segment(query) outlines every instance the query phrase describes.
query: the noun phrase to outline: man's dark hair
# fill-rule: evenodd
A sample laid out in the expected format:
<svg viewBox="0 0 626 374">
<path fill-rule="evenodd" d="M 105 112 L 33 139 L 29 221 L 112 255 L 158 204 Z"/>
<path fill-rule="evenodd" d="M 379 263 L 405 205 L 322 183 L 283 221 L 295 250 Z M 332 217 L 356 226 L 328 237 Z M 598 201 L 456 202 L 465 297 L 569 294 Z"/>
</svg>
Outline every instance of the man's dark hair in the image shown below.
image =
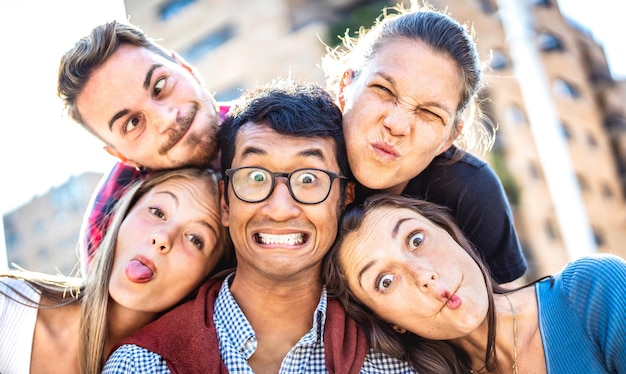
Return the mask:
<svg viewBox="0 0 626 374">
<path fill-rule="evenodd" d="M 290 79 L 276 79 L 270 83 L 251 90 L 244 94 L 230 110 L 225 121 L 220 127 L 218 142 L 220 144 L 222 172 L 231 167 L 235 151 L 235 142 L 237 134 L 242 127 L 249 123 L 263 124 L 280 134 L 290 136 L 312 138 L 317 137 L 334 139 L 336 158 L 341 175 L 350 177 L 350 171 L 347 159 L 344 139 L 342 129 L 342 113 L 331 97 L 325 90 L 316 84 L 301 82 Z M 342 195 L 345 184 L 342 183 Z"/>
</svg>

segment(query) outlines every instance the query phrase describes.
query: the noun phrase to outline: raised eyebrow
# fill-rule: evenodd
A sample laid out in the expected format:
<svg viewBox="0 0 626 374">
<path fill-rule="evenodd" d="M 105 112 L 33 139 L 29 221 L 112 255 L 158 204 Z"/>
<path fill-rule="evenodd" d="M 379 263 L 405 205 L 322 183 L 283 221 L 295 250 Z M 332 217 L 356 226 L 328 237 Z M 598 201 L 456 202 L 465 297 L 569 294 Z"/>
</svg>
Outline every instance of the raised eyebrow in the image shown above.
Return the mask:
<svg viewBox="0 0 626 374">
<path fill-rule="evenodd" d="M 248 146 L 244 148 L 242 152 L 241 157 L 244 158 L 249 155 L 264 155 L 268 153 L 263 150 L 263 149 L 253 146 Z"/>
<path fill-rule="evenodd" d="M 320 149 L 309 149 L 298 152 L 298 156 L 301 157 L 315 157 L 321 160 L 321 161 L 325 161 L 325 159 L 323 153 Z"/>
<path fill-rule="evenodd" d="M 130 112 L 131 111 L 127 109 L 123 109 L 114 115 L 111 119 L 108 124 L 109 130 L 112 131 L 112 128 L 115 122 L 116 121 L 120 118 L 124 116 Z"/>
<path fill-rule="evenodd" d="M 148 71 L 144 80 L 143 85 L 144 91 L 149 89 L 153 74 L 156 69 L 163 66 L 162 64 L 153 64 Z M 112 131 L 113 124 L 120 118 L 124 116 L 131 111 L 127 109 L 123 109 L 114 115 L 111 119 L 108 124 L 109 130 Z"/>
<path fill-rule="evenodd" d="M 179 200 L 177 196 L 173 193 L 169 191 L 159 191 L 154 193 L 156 194 L 154 195 L 164 194 L 169 196 L 174 200 L 177 205 L 179 204 Z"/>
<path fill-rule="evenodd" d="M 150 82 L 151 82 L 154 71 L 155 70 L 158 68 L 164 66 L 161 64 L 153 64 L 148 71 L 144 80 L 143 87 L 146 90 L 148 90 L 150 86 Z"/>
<path fill-rule="evenodd" d="M 179 205 L 179 200 L 177 196 L 173 193 L 169 191 L 161 191 L 156 193 L 155 194 L 155 195 L 162 194 L 168 195 L 169 196 L 175 201 L 176 205 Z M 207 227 L 209 229 L 218 237 L 219 235 L 218 231 L 206 221 L 204 220 L 198 220 L 197 222 L 202 225 Z"/>
<path fill-rule="evenodd" d="M 395 239 L 399 231 L 401 225 L 405 222 L 411 219 L 409 218 L 402 218 L 404 219 L 399 219 L 394 226 L 393 230 L 392 231 L 392 238 Z"/>
<path fill-rule="evenodd" d="M 200 224 L 207 227 L 207 228 L 213 232 L 216 238 L 219 238 L 219 234 L 217 230 L 207 222 L 203 220 L 199 221 Z"/>
<path fill-rule="evenodd" d="M 364 288 L 362 284 L 362 278 L 364 273 L 370 268 L 374 265 L 375 261 L 373 260 L 371 261 L 369 261 L 359 272 L 357 276 L 358 281 L 359 285 L 362 289 Z"/>
<path fill-rule="evenodd" d="M 325 161 L 323 152 L 320 149 L 312 148 L 308 149 L 298 152 L 297 155 L 299 157 L 310 157 L 312 156 L 318 158 L 323 161 Z M 243 149 L 242 154 L 241 153 L 242 158 L 249 155 L 266 155 L 267 153 L 266 151 L 258 147 L 253 146 L 249 146 Z"/>
<path fill-rule="evenodd" d="M 375 261 L 373 260 L 367 263 L 359 272 L 357 276 L 360 287 L 363 288 L 362 283 L 362 278 L 364 273 L 370 268 L 374 265 Z M 394 227 L 391 234 L 394 239 L 396 238 L 399 231 L 401 225 L 405 222 L 411 219 L 412 218 L 403 218 L 398 220 L 394 226 Z"/>
</svg>

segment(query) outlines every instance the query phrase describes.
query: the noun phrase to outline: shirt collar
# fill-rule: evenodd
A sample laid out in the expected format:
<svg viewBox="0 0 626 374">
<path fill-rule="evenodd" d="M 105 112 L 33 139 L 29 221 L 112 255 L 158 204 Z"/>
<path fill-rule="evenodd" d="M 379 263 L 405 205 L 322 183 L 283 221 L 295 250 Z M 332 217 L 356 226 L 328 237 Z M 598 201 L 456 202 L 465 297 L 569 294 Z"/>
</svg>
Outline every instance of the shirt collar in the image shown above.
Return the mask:
<svg viewBox="0 0 626 374">
<path fill-rule="evenodd" d="M 223 282 L 215 302 L 214 315 L 216 326 L 221 326 L 220 330 L 226 332 L 227 338 L 240 352 L 247 360 L 253 354 L 257 347 L 257 342 L 255 332 L 230 291 L 230 284 L 235 273 L 233 272 L 227 276 Z M 327 294 L 325 286 L 323 288 L 321 296 L 313 317 L 313 327 L 301 340 L 298 344 L 316 341 L 323 343 L 323 335 L 326 318 L 327 300 Z"/>
</svg>

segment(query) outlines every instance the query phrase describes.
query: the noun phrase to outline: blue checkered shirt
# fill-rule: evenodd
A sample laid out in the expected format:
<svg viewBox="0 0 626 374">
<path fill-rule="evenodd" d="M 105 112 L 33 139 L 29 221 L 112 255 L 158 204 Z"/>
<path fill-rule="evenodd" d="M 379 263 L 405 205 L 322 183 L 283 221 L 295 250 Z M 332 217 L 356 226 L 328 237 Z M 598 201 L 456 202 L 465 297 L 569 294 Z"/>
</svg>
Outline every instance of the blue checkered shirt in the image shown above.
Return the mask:
<svg viewBox="0 0 626 374">
<path fill-rule="evenodd" d="M 215 302 L 214 311 L 214 321 L 218 337 L 221 358 L 230 373 L 254 373 L 247 362 L 257 348 L 257 341 L 254 331 L 229 290 L 229 280 L 232 274 L 224 280 Z M 328 373 L 325 364 L 323 333 L 325 322 L 327 302 L 326 292 L 324 288 L 314 315 L 313 326 L 288 353 L 282 363 L 279 374 L 304 373 Z M 141 373 L 170 374 L 165 360 L 157 354 L 135 345 L 124 345 L 117 349 L 108 360 L 103 371 L 106 374 Z M 370 349 L 367 354 L 360 373 L 400 373 L 405 374 L 414 373 L 407 363 L 390 357 Z"/>
</svg>

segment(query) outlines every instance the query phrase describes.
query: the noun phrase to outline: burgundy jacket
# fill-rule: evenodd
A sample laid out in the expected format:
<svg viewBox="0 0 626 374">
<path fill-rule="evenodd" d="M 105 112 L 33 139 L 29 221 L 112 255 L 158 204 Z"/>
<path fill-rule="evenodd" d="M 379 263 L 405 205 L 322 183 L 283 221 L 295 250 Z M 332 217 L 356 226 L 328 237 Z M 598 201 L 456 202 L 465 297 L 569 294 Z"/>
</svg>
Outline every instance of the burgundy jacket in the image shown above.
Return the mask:
<svg viewBox="0 0 626 374">
<path fill-rule="evenodd" d="M 169 370 L 173 373 L 228 373 L 220 355 L 217 335 L 213 319 L 214 304 L 224 279 L 209 281 L 202 285 L 196 298 L 187 302 L 167 313 L 117 345 L 133 344 L 158 354 L 166 360 Z M 331 374 L 359 374 L 369 347 L 365 333 L 354 321 L 346 315 L 344 310 L 336 300 L 329 298 L 327 308 L 324 332 L 325 358 L 327 368 Z"/>
</svg>

